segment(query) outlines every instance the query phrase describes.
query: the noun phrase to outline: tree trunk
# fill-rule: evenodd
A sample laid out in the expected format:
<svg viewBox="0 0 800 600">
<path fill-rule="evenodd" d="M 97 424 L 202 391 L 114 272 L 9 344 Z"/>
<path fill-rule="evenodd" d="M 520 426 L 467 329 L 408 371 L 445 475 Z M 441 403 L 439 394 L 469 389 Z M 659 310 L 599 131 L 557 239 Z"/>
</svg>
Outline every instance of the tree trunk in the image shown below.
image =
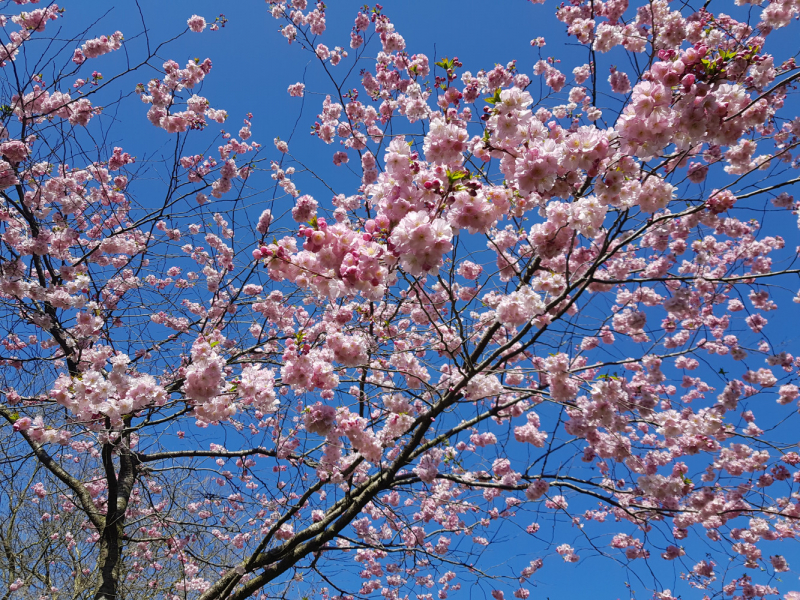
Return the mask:
<svg viewBox="0 0 800 600">
<path fill-rule="evenodd" d="M 103 531 L 98 562 L 100 569 L 98 587 L 94 596 L 95 600 L 117 600 L 119 574 L 122 558 L 122 549 L 120 535 L 123 529 L 121 523 L 115 522 L 109 513 L 107 525 Z"/>
<path fill-rule="evenodd" d="M 119 600 L 119 586 L 122 568 L 125 516 L 132 490 L 136 479 L 137 471 L 135 459 L 130 450 L 129 439 L 127 434 L 120 442 L 104 444 L 102 453 L 108 484 L 108 506 L 105 524 L 101 533 L 100 550 L 98 559 L 99 577 L 94 600 Z M 113 454 L 115 449 L 119 456 L 119 475 L 117 475 L 113 460 Z M 126 427 L 130 420 L 126 419 Z"/>
</svg>

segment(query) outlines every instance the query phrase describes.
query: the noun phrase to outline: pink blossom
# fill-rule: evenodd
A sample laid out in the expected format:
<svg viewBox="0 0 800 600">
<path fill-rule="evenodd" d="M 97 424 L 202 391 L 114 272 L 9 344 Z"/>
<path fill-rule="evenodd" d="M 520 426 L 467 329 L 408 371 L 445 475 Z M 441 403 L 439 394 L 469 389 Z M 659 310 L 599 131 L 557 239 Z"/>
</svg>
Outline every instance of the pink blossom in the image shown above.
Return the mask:
<svg viewBox="0 0 800 600">
<path fill-rule="evenodd" d="M 335 425 L 336 410 L 332 407 L 319 402 L 308 408 L 304 418 L 307 431 L 323 436 L 327 436 L 332 430 Z"/>
<path fill-rule="evenodd" d="M 463 261 L 459 267 L 458 273 L 464 277 L 469 280 L 473 280 L 477 279 L 480 275 L 483 269 L 483 267 L 469 261 Z"/>
<path fill-rule="evenodd" d="M 272 219 L 271 211 L 269 209 L 265 209 L 260 216 L 256 227 L 257 231 L 263 235 L 265 235 L 267 232 Z"/>
<path fill-rule="evenodd" d="M 311 220 L 316 214 L 318 202 L 308 195 L 304 195 L 297 198 L 295 202 L 295 206 L 292 210 L 292 218 L 296 221 L 301 223 Z"/>
<path fill-rule="evenodd" d="M 19 181 L 14 172 L 10 164 L 4 160 L 0 160 L 0 190 L 6 189 L 11 186 L 16 185 Z"/>
<path fill-rule="evenodd" d="M 201 16 L 193 15 L 187 20 L 187 24 L 190 30 L 194 32 L 201 32 L 205 29 L 206 25 L 205 19 Z"/>
<path fill-rule="evenodd" d="M 302 97 L 304 94 L 305 84 L 300 82 L 296 82 L 298 83 L 293 84 L 288 87 L 288 92 L 290 96 L 297 97 Z"/>
<path fill-rule="evenodd" d="M 102 36 L 89 40 L 82 45 L 80 51 L 80 55 L 76 52 L 73 62 L 81 63 L 86 59 L 93 59 L 118 49 L 121 47 L 121 43 L 123 39 L 123 34 L 118 31 L 110 36 Z"/>
<path fill-rule="evenodd" d="M 612 68 L 611 74 L 609 77 L 609 82 L 614 92 L 620 94 L 626 94 L 631 91 L 631 85 L 627 74 Z"/>
<path fill-rule="evenodd" d="M 542 480 L 538 480 L 528 486 L 525 493 L 528 500 L 535 501 L 539 499 L 548 492 L 550 486 L 546 481 Z"/>
<path fill-rule="evenodd" d="M 19 163 L 24 161 L 27 157 L 29 153 L 29 149 L 22 141 L 13 140 L 0 144 L 0 153 L 9 161 L 13 163 Z"/>
</svg>

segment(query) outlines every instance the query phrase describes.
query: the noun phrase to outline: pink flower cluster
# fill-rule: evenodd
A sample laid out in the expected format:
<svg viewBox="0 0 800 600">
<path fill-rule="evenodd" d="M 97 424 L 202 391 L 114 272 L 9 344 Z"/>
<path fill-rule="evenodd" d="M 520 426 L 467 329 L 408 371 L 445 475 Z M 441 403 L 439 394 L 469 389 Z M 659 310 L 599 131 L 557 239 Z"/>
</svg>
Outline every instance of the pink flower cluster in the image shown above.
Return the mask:
<svg viewBox="0 0 800 600">
<path fill-rule="evenodd" d="M 443 261 L 443 256 L 452 249 L 451 240 L 453 236 L 452 228 L 445 220 L 438 218 L 433 219 L 424 211 L 414 211 L 405 215 L 391 233 L 389 239 L 393 252 L 400 257 L 400 262 L 404 269 L 414 276 L 418 276 L 428 273 L 436 274 Z"/>
<path fill-rule="evenodd" d="M 112 355 L 109 348 L 99 347 L 94 354 L 94 360 L 96 367 L 85 371 L 80 378 L 72 378 L 66 375 L 60 375 L 50 393 L 50 397 L 68 410 L 79 419 L 89 422 L 94 421 L 104 416 L 109 418 L 114 425 L 121 425 L 123 416 L 129 415 L 149 406 L 163 406 L 167 400 L 167 394 L 163 387 L 150 375 L 137 373 L 128 368 L 129 357 L 123 354 Z M 110 372 L 103 371 L 102 367 L 107 359 L 113 367 Z"/>
<path fill-rule="evenodd" d="M 202 16 L 196 15 L 192 15 L 187 21 L 187 25 L 191 31 L 199 33 L 205 29 L 206 25 L 206 20 Z"/>
<path fill-rule="evenodd" d="M 148 118 L 153 124 L 162 128 L 171 133 L 183 132 L 189 129 L 201 129 L 207 125 L 207 118 L 223 124 L 228 114 L 224 111 L 211 108 L 205 98 L 195 95 L 187 101 L 188 110 L 171 113 L 172 108 L 176 103 L 176 94 L 186 89 L 191 89 L 200 83 L 211 70 L 212 65 L 209 59 L 188 62 L 184 69 L 180 69 L 177 62 L 170 60 L 162 64 L 166 75 L 161 79 L 151 79 L 146 87 L 142 86 L 138 89 L 142 102 L 152 105 L 148 112 Z"/>
<path fill-rule="evenodd" d="M 56 92 L 51 93 L 35 85 L 32 91 L 22 96 L 17 94 L 13 95 L 11 100 L 14 113 L 21 119 L 26 117 L 38 120 L 42 120 L 51 115 L 57 116 L 68 121 L 73 125 L 86 126 L 91 118 L 96 114 L 96 110 L 87 98 L 72 99 L 68 93 Z"/>
<path fill-rule="evenodd" d="M 119 49 L 124 38 L 122 32 L 118 31 L 110 36 L 102 36 L 89 40 L 82 45 L 81 48 L 75 49 L 72 61 L 79 65 L 83 64 L 86 60 L 95 58 Z"/>
<path fill-rule="evenodd" d="M 232 397 L 223 393 L 225 384 L 226 366 L 226 361 L 219 353 L 225 340 L 221 335 L 216 334 L 207 338 L 203 337 L 197 338 L 192 346 L 191 355 L 191 363 L 186 371 L 183 389 L 187 399 L 194 405 L 194 413 L 199 424 L 205 424 L 224 421 L 236 413 L 237 407 Z M 250 386 L 257 385 L 260 378 L 257 378 Z"/>
</svg>

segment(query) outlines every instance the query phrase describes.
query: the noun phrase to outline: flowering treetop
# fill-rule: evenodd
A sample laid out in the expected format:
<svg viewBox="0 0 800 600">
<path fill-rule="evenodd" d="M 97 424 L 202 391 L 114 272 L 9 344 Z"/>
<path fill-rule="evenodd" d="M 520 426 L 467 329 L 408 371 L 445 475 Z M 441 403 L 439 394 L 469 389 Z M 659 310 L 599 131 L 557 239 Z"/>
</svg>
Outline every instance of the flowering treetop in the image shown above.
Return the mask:
<svg viewBox="0 0 800 600">
<path fill-rule="evenodd" d="M 573 67 L 541 54 L 545 38 L 531 40 L 541 60 L 465 66 L 456 58 L 433 59 L 409 47 L 381 5 L 359 11 L 350 32 L 327 32 L 325 4 L 268 1 L 292 52 L 308 52 L 323 78 L 285 84 L 291 97 L 322 94 L 311 133 L 321 141 L 313 157 L 296 156 L 285 139 L 263 148 L 254 138 L 252 113 L 233 128 L 222 98 L 201 97 L 204 79 L 215 77 L 211 59 L 169 60 L 169 46 L 153 46 L 111 78 L 95 70 L 128 47 L 124 31 L 65 43 L 51 29 L 68 16 L 54 4 L 2 17 L 5 86 L 0 148 L 0 301 L 3 313 L 2 406 L 7 529 L 2 538 L 25 549 L 0 559 L 9 598 L 195 598 L 201 600 L 285 597 L 460 598 L 473 583 L 495 598 L 526 598 L 570 564 L 598 555 L 625 566 L 627 588 L 664 600 L 683 595 L 800 598 L 796 584 L 778 581 L 793 555 L 786 542 L 800 535 L 796 431 L 799 360 L 782 346 L 798 282 L 794 197 L 800 124 L 792 94 L 800 71 L 784 46 L 770 43 L 800 12 L 791 0 L 721 11 L 658 0 L 629 7 L 627 0 L 573 1 L 555 13 L 590 59 Z M 171 141 L 154 180 L 131 149 L 105 143 L 111 106 Z M 62 48 L 42 55 L 58 76 L 28 75 L 39 58 L 27 45 L 41 38 Z M 190 15 L 185 35 L 223 29 L 228 19 Z M 346 189 L 326 181 L 334 168 L 357 173 Z M 151 78 L 124 91 L 134 102 L 119 100 L 124 82 L 143 71 Z M 297 187 L 303 175 L 316 180 L 308 194 Z M 548 11 L 520 3 L 518 11 Z"/>
</svg>

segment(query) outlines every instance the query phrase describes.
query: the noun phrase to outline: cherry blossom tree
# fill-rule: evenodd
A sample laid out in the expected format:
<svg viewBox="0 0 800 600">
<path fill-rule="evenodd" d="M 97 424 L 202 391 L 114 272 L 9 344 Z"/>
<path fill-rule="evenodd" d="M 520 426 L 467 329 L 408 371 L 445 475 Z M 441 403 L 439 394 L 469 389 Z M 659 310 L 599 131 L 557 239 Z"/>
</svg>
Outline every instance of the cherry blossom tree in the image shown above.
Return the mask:
<svg viewBox="0 0 800 600">
<path fill-rule="evenodd" d="M 225 34 L 226 17 L 200 17 L 189 3 L 174 38 L 156 46 L 144 22 L 129 32 L 63 34 L 62 23 L 86 17 L 50 4 L 14 0 L 1 18 L 0 309 L 2 313 L 0 561 L 3 599 L 152 598 L 210 600 L 254 598 L 528 598 L 538 586 L 567 590 L 566 575 L 598 558 L 622 575 L 608 597 L 800 598 L 790 570 L 800 529 L 797 411 L 799 359 L 791 355 L 798 287 L 797 206 L 800 124 L 794 92 L 800 71 L 791 55 L 800 5 L 795 0 L 740 2 L 716 12 L 711 2 L 575 0 L 554 10 L 580 54 L 548 57 L 545 37 L 530 40 L 537 60 L 469 65 L 408 46 L 386 7 L 361 8 L 350 32 L 326 30 L 329 7 L 297 0 L 252 5 L 278 23 L 289 53 L 305 53 L 316 76 L 281 82 L 281 92 L 319 111 L 310 131 L 319 141 L 313 154 L 295 153 L 284 132 L 259 131 L 253 115 L 227 115 L 224 97 L 202 97 L 203 82 L 216 76 L 211 58 L 171 58 L 173 45 Z M 121 120 L 152 132 L 153 148 L 138 149 L 114 142 L 113 127 Z M 554 8 L 519 1 L 508 11 L 551 15 Z"/>
</svg>

